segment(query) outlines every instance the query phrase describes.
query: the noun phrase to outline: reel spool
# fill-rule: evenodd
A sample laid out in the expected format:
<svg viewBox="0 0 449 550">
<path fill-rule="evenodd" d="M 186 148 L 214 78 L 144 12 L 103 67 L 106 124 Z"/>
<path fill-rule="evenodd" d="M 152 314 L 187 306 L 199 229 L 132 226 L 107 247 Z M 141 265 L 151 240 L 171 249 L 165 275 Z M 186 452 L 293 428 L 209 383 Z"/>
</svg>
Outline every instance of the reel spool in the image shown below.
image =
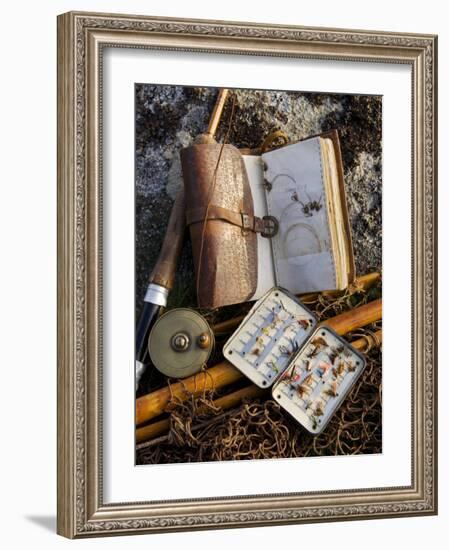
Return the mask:
<svg viewBox="0 0 449 550">
<path fill-rule="evenodd" d="M 214 335 L 206 320 L 196 311 L 185 308 L 177 308 L 164 313 L 156 322 L 153 327 L 148 340 L 148 350 L 152 362 L 159 371 L 170 378 L 184 378 L 199 372 L 210 357 L 214 344 Z"/>
</svg>

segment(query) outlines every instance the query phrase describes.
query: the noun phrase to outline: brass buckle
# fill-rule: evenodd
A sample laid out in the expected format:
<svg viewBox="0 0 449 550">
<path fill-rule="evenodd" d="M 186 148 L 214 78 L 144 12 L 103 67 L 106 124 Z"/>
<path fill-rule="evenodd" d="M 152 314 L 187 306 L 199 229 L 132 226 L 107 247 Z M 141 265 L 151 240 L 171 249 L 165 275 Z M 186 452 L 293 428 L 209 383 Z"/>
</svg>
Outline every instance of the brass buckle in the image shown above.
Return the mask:
<svg viewBox="0 0 449 550">
<path fill-rule="evenodd" d="M 277 219 L 273 216 L 267 215 L 262 218 L 263 222 L 263 230 L 261 233 L 262 237 L 270 238 L 274 237 L 278 232 L 279 228 L 279 223 Z"/>
<path fill-rule="evenodd" d="M 253 228 L 252 227 L 249 214 L 241 213 L 242 225 L 242 234 L 246 234 L 248 232 L 252 231 Z"/>
<path fill-rule="evenodd" d="M 242 212 L 242 228 L 248 231 L 252 229 L 251 224 L 250 217 Z"/>
</svg>

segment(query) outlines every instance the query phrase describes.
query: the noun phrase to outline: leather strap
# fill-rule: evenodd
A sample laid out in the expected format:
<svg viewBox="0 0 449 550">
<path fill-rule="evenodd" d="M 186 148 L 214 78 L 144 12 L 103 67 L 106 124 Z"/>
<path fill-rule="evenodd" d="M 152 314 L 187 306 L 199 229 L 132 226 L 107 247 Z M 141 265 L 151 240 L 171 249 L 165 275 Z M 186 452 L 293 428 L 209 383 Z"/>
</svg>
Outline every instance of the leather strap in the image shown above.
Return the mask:
<svg viewBox="0 0 449 550">
<path fill-rule="evenodd" d="M 247 214 L 243 212 L 238 212 L 216 205 L 210 205 L 207 214 L 207 220 L 218 220 L 227 222 L 242 228 L 243 231 L 250 231 L 258 233 L 265 237 L 272 237 L 278 232 L 278 222 L 273 216 L 267 216 L 261 218 Z M 204 222 L 206 214 L 206 207 L 199 207 L 201 208 L 189 209 L 186 213 L 186 221 L 187 225 Z"/>
</svg>

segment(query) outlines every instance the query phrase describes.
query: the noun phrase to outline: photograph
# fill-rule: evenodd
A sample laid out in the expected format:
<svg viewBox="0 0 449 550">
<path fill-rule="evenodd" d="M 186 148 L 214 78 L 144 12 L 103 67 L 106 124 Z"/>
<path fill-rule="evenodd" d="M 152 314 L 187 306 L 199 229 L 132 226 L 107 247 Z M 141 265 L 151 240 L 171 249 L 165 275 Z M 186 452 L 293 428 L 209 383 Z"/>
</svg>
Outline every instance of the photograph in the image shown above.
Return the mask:
<svg viewBox="0 0 449 550">
<path fill-rule="evenodd" d="M 449 367 L 437 368 L 449 317 L 445 315 L 449 266 L 445 235 L 449 233 L 449 169 L 442 152 L 449 150 L 449 133 L 441 122 L 449 117 L 449 39 L 447 9 L 443 2 L 410 0 L 406 6 L 386 0 L 365 7 L 357 0 L 308 2 L 250 2 L 66 0 L 2 4 L 2 162 L 2 360 L 2 545 L 5 549 L 62 550 L 173 548 L 183 550 L 288 550 L 284 546 L 332 545 L 332 550 L 383 550 L 398 541 L 407 550 L 447 548 L 449 517 L 449 438 L 443 437 L 449 418 L 444 392 L 449 385 Z"/>
<path fill-rule="evenodd" d="M 58 198 L 58 259 L 57 532 L 68 538 L 335 522 L 437 514 L 437 273 L 436 269 L 437 133 L 437 35 L 398 28 L 378 31 L 354 25 L 334 26 L 243 21 L 71 11 L 58 16 Z"/>
<path fill-rule="evenodd" d="M 338 93 L 204 87 L 135 83 L 135 237 L 136 437 L 135 460 L 137 465 L 292 458 L 382 453 L 382 96 Z"/>
</svg>

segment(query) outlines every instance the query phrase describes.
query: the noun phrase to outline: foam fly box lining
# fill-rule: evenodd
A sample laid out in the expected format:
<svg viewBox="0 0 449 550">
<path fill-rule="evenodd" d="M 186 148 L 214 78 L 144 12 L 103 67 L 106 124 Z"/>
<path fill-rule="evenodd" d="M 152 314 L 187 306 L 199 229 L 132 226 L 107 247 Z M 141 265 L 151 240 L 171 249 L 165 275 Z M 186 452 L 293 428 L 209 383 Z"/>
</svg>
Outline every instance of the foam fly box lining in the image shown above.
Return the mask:
<svg viewBox="0 0 449 550">
<path fill-rule="evenodd" d="M 366 363 L 365 358 L 343 339 L 327 326 L 321 325 L 315 330 L 301 349 L 292 359 L 289 366 L 272 389 L 273 398 L 293 417 L 310 432 L 316 435 L 322 432 L 326 427 L 333 415 L 342 403 L 363 371 Z"/>
<path fill-rule="evenodd" d="M 282 374 L 289 367 L 292 357 L 297 354 L 302 345 L 317 323 L 315 316 L 293 295 L 281 288 L 274 287 L 259 300 L 255 304 L 236 331 L 224 346 L 223 351 L 224 357 L 235 366 L 254 383 L 260 387 L 270 387 Z"/>
</svg>

